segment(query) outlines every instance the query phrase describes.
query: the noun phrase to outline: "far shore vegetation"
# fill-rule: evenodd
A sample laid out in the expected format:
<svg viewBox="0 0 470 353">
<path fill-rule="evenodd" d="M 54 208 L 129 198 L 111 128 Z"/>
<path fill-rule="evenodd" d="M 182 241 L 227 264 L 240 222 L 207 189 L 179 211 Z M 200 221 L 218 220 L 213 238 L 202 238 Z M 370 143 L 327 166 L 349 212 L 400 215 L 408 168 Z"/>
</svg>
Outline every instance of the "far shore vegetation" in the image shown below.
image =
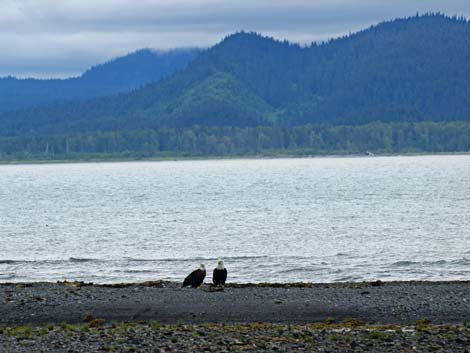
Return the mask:
<svg viewBox="0 0 470 353">
<path fill-rule="evenodd" d="M 313 124 L 291 127 L 270 126 L 241 128 L 196 126 L 188 128 L 174 129 L 169 128 L 122 131 L 98 132 L 33 136 L 0 137 L 0 163 L 33 162 L 152 160 L 263 157 L 267 158 L 342 155 L 382 155 L 417 154 L 468 153 L 470 149 L 470 122 L 446 122 L 386 123 L 379 122 L 362 125 L 339 126 L 322 124 Z"/>
</svg>

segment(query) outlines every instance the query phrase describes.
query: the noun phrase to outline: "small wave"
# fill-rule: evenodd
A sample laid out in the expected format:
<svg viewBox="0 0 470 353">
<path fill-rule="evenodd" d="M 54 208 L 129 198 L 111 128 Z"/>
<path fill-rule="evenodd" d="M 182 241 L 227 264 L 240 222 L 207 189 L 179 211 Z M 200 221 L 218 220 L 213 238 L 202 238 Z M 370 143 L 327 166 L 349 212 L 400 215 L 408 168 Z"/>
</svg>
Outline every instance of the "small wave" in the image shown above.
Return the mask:
<svg viewBox="0 0 470 353">
<path fill-rule="evenodd" d="M 460 258 L 462 259 L 451 260 L 451 261 L 440 259 L 441 260 L 431 261 L 398 261 L 391 264 L 390 266 L 394 267 L 398 267 L 421 266 L 431 266 L 454 265 L 459 265 L 470 266 L 470 259 L 466 258 Z"/>
<path fill-rule="evenodd" d="M 428 266 L 445 265 L 449 263 L 449 262 L 445 260 L 427 261 L 410 261 L 404 260 L 402 261 L 398 261 L 391 264 L 391 266 L 396 267 L 418 266 Z"/>
<path fill-rule="evenodd" d="M 361 277 L 357 276 L 350 275 L 350 276 L 347 275 L 345 276 L 336 277 L 333 281 L 334 282 L 351 282 L 358 281 L 362 279 Z"/>
<path fill-rule="evenodd" d="M 0 280 L 5 281 L 11 280 L 15 279 L 16 276 L 13 274 L 2 274 L 4 275 L 0 275 Z"/>
<path fill-rule="evenodd" d="M 138 258 L 126 257 L 125 260 L 132 262 L 188 262 L 211 261 L 217 261 L 220 257 L 202 258 L 204 257 L 190 258 L 170 258 L 152 259 Z M 263 259 L 270 258 L 270 256 L 235 256 L 233 257 L 221 257 L 225 261 L 249 260 Z"/>
<path fill-rule="evenodd" d="M 153 270 L 134 270 L 131 269 L 127 270 L 118 270 L 113 272 L 120 273 L 130 273 L 134 274 L 139 273 L 155 273 L 155 271 Z"/>
<path fill-rule="evenodd" d="M 5 264 L 9 265 L 16 264 L 56 264 L 79 263 L 96 263 L 119 262 L 165 262 L 188 262 L 211 261 L 217 261 L 219 258 L 214 257 L 210 258 L 197 257 L 191 258 L 164 258 L 158 259 L 134 258 L 130 257 L 106 259 L 89 258 L 81 257 L 70 257 L 67 259 L 53 259 L 31 260 L 16 260 L 10 259 L 0 260 L 0 264 Z M 269 258 L 269 256 L 234 256 L 232 257 L 224 257 L 223 259 L 227 261 L 259 260 Z"/>
<path fill-rule="evenodd" d="M 431 265 L 443 265 L 449 263 L 445 260 L 436 260 L 438 261 L 433 261 L 429 262 L 427 261 L 422 264 Z"/>
<path fill-rule="evenodd" d="M 314 264 L 313 265 L 297 267 L 293 268 L 289 268 L 284 270 L 276 271 L 279 273 L 285 274 L 301 272 L 318 272 L 326 270 L 331 270 L 329 269 L 331 268 L 318 266 Z"/>
<path fill-rule="evenodd" d="M 18 264 L 35 263 L 37 261 L 23 260 L 18 260 L 6 259 L 4 260 L 0 260 L 0 264 L 1 264 L 13 265 Z"/>
<path fill-rule="evenodd" d="M 463 259 L 454 260 L 450 263 L 452 264 L 457 265 L 470 265 L 470 259 L 465 258 L 461 258 Z"/>
<path fill-rule="evenodd" d="M 10 265 L 19 264 L 59 264 L 72 263 L 77 262 L 75 263 L 88 262 L 101 262 L 105 260 L 103 260 L 80 258 L 71 257 L 68 259 L 54 259 L 32 260 L 14 260 L 8 259 L 4 260 L 0 260 L 0 264 L 6 264 Z"/>
<path fill-rule="evenodd" d="M 398 261 L 393 263 L 390 265 L 396 267 L 400 267 L 407 266 L 415 265 L 419 264 L 417 262 L 409 261 Z"/>
<path fill-rule="evenodd" d="M 339 252 L 332 257 L 345 257 L 350 256 L 349 254 L 341 252 Z"/>
<path fill-rule="evenodd" d="M 67 260 L 71 262 L 76 262 L 80 263 L 85 262 L 102 262 L 103 260 L 88 258 L 71 257 Z"/>
</svg>

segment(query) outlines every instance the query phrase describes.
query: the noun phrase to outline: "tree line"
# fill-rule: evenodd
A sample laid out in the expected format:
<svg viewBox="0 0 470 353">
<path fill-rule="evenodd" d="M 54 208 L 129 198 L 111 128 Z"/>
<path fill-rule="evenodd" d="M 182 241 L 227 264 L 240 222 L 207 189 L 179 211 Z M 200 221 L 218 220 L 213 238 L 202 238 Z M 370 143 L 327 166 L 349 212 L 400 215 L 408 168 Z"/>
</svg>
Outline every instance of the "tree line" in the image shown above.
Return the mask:
<svg viewBox="0 0 470 353">
<path fill-rule="evenodd" d="M 36 136 L 4 137 L 0 138 L 0 159 L 41 159 L 70 158 L 96 155 L 137 157 L 180 156 L 219 156 L 287 154 L 357 154 L 369 152 L 379 153 L 428 152 L 470 152 L 470 122 L 455 122 L 385 123 L 377 122 L 364 125 L 349 126 L 345 125 L 340 126 L 320 124 L 311 124 L 293 127 L 267 126 L 242 128 L 234 127 L 218 127 L 196 126 L 182 129 L 170 128 L 64 134 Z"/>
</svg>

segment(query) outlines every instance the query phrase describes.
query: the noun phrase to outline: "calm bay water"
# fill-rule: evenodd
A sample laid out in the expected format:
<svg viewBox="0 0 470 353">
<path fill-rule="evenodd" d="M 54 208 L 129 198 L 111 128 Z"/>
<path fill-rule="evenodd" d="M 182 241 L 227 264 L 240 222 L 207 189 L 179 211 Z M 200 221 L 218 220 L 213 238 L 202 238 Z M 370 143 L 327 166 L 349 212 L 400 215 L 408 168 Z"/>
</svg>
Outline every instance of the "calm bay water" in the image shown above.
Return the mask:
<svg viewBox="0 0 470 353">
<path fill-rule="evenodd" d="M 225 259 L 231 282 L 278 282 L 307 281 L 324 282 L 372 280 L 431 280 L 470 279 L 470 156 L 419 156 L 412 157 L 333 158 L 106 163 L 31 165 L 0 165 L 0 282 L 75 280 L 102 282 L 138 281 L 159 279 L 180 280 L 203 260 L 211 271 L 218 257 Z"/>
</svg>

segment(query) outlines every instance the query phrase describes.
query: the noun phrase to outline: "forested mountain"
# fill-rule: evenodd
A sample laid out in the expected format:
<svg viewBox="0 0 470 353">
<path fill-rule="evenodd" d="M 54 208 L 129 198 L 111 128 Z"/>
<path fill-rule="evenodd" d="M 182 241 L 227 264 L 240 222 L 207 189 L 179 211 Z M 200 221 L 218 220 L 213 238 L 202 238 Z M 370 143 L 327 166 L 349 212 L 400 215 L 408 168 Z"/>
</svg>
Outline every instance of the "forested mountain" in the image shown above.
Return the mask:
<svg viewBox="0 0 470 353">
<path fill-rule="evenodd" d="M 304 47 L 251 33 L 241 32 L 228 36 L 218 44 L 202 52 L 182 70 L 165 79 L 128 93 L 85 101 L 64 103 L 0 114 L 0 154 L 51 152 L 66 154 L 75 153 L 136 153 L 150 156 L 167 151 L 192 155 L 253 153 L 274 149 L 308 149 L 312 151 L 351 153 L 367 150 L 387 152 L 414 151 L 470 151 L 470 22 L 462 18 L 450 18 L 437 13 L 386 22 L 348 36 Z"/>
<path fill-rule="evenodd" d="M 470 23 L 462 18 L 451 18 L 438 14 L 433 14 L 386 22 L 349 36 L 306 47 L 279 41 L 252 33 L 238 33 L 227 37 L 222 42 L 203 52 L 183 70 L 164 80 L 129 93 L 83 102 L 54 105 L 6 114 L 0 117 L 0 135 L 14 135 L 28 133 L 60 133 L 81 131 L 112 130 L 169 127 L 185 127 L 195 125 L 251 126 L 262 125 L 295 125 L 309 123 L 359 124 L 375 121 L 470 121 Z M 87 73 L 84 78 L 97 76 L 99 70 L 95 69 L 95 75 Z"/>
<path fill-rule="evenodd" d="M 82 76 L 66 79 L 19 79 L 11 77 L 0 78 L 0 112 L 9 111 L 57 101 L 84 99 L 99 97 L 130 91 L 149 83 L 154 82 L 169 76 L 175 72 L 184 68 L 198 55 L 200 49 L 180 49 L 164 52 L 147 49 L 143 49 L 94 67 L 88 70 Z"/>
</svg>

